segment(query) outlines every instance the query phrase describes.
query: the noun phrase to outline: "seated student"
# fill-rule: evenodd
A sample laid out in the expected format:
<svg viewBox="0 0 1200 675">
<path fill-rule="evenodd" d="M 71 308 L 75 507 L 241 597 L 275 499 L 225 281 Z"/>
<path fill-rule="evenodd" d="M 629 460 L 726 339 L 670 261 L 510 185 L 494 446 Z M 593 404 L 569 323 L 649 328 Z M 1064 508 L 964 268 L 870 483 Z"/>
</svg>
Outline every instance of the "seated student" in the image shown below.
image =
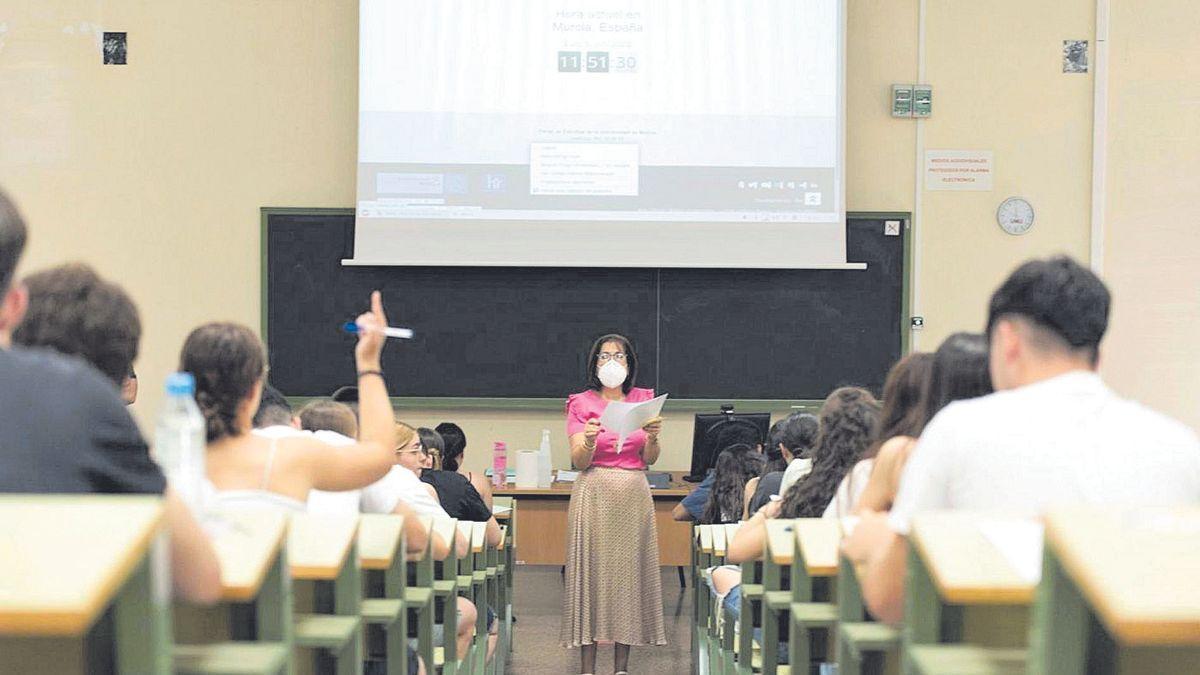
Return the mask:
<svg viewBox="0 0 1200 675">
<path fill-rule="evenodd" d="M 486 522 L 485 539 L 488 546 L 498 546 L 502 538 L 501 530 L 492 512 L 467 477 L 456 472 L 440 470 L 440 459 L 444 450 L 444 443 L 440 433 L 422 426 L 416 430 L 424 455 L 410 455 L 400 463 L 410 468 L 419 475 L 420 480 L 434 488 L 441 504 L 450 516 L 461 521 Z M 492 657 L 498 638 L 498 626 L 493 608 L 487 607 L 487 629 L 489 633 L 487 659 Z"/>
<path fill-rule="evenodd" d="M 299 417 L 293 415 L 291 406 L 284 395 L 271 385 L 264 381 L 258 407 L 252 419 L 252 423 L 254 430 L 276 427 L 285 427 L 292 430 L 301 428 Z"/>
<path fill-rule="evenodd" d="M 501 538 L 500 528 L 491 511 L 486 505 L 482 498 L 466 477 L 456 472 L 447 471 L 426 467 L 436 461 L 436 448 L 442 445 L 442 439 L 437 433 L 426 427 L 416 430 L 421 443 L 421 453 L 402 455 L 398 463 L 416 473 L 421 481 L 433 487 L 442 506 L 450 516 L 459 520 L 487 523 L 486 540 L 489 545 L 499 545 Z"/>
<path fill-rule="evenodd" d="M 219 563 L 208 539 L 184 502 L 169 488 L 159 467 L 152 461 L 146 442 L 119 398 L 114 380 L 83 361 L 40 349 L 12 348 L 12 331 L 20 323 L 30 300 L 24 287 L 13 283 L 13 274 L 26 242 L 26 228 L 14 205 L 0 191 L 0 493 L 52 493 L 162 494 L 170 533 L 171 577 L 177 595 L 192 602 L 211 603 L 219 599 L 221 588 Z M 106 350 L 89 342 L 111 333 L 130 336 L 119 342 L 108 368 L 114 375 L 126 373 L 137 352 L 140 329 L 136 309 L 120 288 L 105 283 L 103 294 L 83 293 L 57 309 L 40 308 L 34 333 L 49 334 L 50 330 L 39 322 L 58 316 L 88 317 L 92 325 L 111 324 L 109 328 L 82 331 L 89 337 L 80 350 L 92 355 Z M 102 295 L 106 300 L 93 311 L 85 308 Z M 40 306 L 42 298 L 32 300 Z"/>
<path fill-rule="evenodd" d="M 352 439 L 358 437 L 358 427 L 357 416 L 351 407 L 343 403 L 335 401 L 318 399 L 307 403 L 302 407 L 297 415 L 302 429 L 315 432 L 330 431 Z"/>
<path fill-rule="evenodd" d="M 403 477 L 406 482 L 410 480 L 418 487 L 408 487 L 409 491 L 426 490 L 437 499 L 439 494 L 433 484 L 422 481 L 421 477 L 426 470 L 423 465 L 429 461 L 429 456 L 416 429 L 402 422 L 395 422 L 396 438 L 396 465 L 389 474 L 388 478 Z M 465 654 L 473 636 L 477 609 L 471 601 L 459 595 L 458 602 L 457 646 L 459 655 Z M 442 517 L 470 520 L 455 513 L 463 513 L 456 508 L 460 503 L 453 500 L 440 507 Z M 460 533 L 456 533 L 456 550 L 459 557 L 469 554 L 470 542 Z M 488 620 L 489 633 L 495 628 L 495 616 L 489 607 Z M 493 653 L 495 641 L 489 636 L 488 658 Z M 434 638 L 435 644 L 443 644 L 444 636 L 439 632 Z M 490 535 L 491 523 L 489 523 L 489 542 L 494 545 L 500 541 L 498 536 L 493 539 Z M 482 515 L 478 510 L 474 510 L 473 515 Z"/>
<path fill-rule="evenodd" d="M 183 346 L 179 369 L 193 374 L 196 381 L 196 400 L 206 423 L 208 477 L 215 490 L 213 504 L 279 508 L 303 512 L 310 489 L 333 491 L 355 489 L 367 486 L 385 475 L 393 463 L 392 412 L 379 362 L 384 339 L 381 328 L 387 324 L 378 291 L 371 298 L 372 309 L 358 318 L 361 330 L 355 351 L 361 393 L 362 433 L 358 443 L 340 448 L 310 437 L 265 438 L 251 433 L 252 419 L 259 404 L 265 371 L 265 357 L 262 342 L 247 327 L 229 323 L 210 323 L 193 330 Z"/>
<path fill-rule="evenodd" d="M 131 367 L 129 372 L 121 386 L 120 393 L 123 402 L 127 405 L 131 405 L 136 402 L 138 395 L 138 377 L 136 371 Z"/>
<path fill-rule="evenodd" d="M 745 508 L 741 519 L 747 519 L 769 501 L 772 496 L 780 496 L 793 484 L 811 472 L 812 459 L 806 456 L 814 445 L 819 429 L 818 417 L 808 413 L 795 412 L 776 422 L 769 431 L 766 453 L 768 461 L 761 478 L 752 478 L 746 486 Z"/>
<path fill-rule="evenodd" d="M 442 454 L 444 451 L 444 442 L 441 436 L 435 431 L 427 427 L 419 427 L 416 432 L 421 441 L 423 450 L 425 454 L 422 464 L 423 469 L 441 469 Z"/>
<path fill-rule="evenodd" d="M 727 559 L 732 563 L 741 563 L 762 557 L 766 539 L 765 521 L 769 518 L 813 518 L 821 515 L 841 480 L 870 445 L 879 415 L 879 404 L 868 391 L 855 387 L 842 387 L 831 393 L 826 399 L 819 413 L 819 431 L 813 454 L 813 468 L 810 474 L 790 487 L 780 501 L 769 502 L 740 527 L 727 548 Z M 721 567 L 712 573 L 713 590 L 735 614 L 740 610 L 740 591 L 733 591 L 740 580 L 740 573 Z"/>
<path fill-rule="evenodd" d="M 843 547 L 845 555 L 856 565 L 869 610 L 879 619 L 894 623 L 902 619 L 908 533 L 914 516 L 928 510 L 998 511 L 1017 517 L 1038 517 L 1052 504 L 1168 506 L 1200 502 L 1200 443 L 1192 430 L 1165 416 L 1117 396 L 1098 377 L 1099 345 L 1107 327 L 1110 295 L 1100 278 L 1066 256 L 1028 262 L 1017 268 L 990 298 L 987 326 L 991 378 L 997 393 L 948 405 L 927 425 L 903 471 L 898 494 L 889 514 L 866 512 Z"/>
<path fill-rule="evenodd" d="M 737 444 L 744 444 L 756 448 L 756 452 L 761 452 L 763 440 L 758 427 L 746 420 L 736 419 L 725 423 L 720 428 L 714 445 L 718 453 L 722 450 Z M 677 504 L 672 511 L 672 517 L 677 521 L 698 521 L 703 515 L 715 478 L 715 467 L 707 473 L 704 480 Z"/>
<path fill-rule="evenodd" d="M 385 485 L 386 477 L 364 489 L 339 492 L 309 491 L 307 510 L 312 513 L 368 513 L 391 514 L 405 516 L 406 547 L 409 552 L 418 553 L 423 551 L 428 543 L 430 534 L 419 521 L 419 514 L 390 489 L 375 487 Z M 253 421 L 253 434 L 267 439 L 305 437 L 311 437 L 333 446 L 348 446 L 356 444 L 354 439 L 326 429 L 305 430 L 297 428 L 300 421 L 299 416 L 294 416 L 286 398 L 273 386 L 264 383 L 259 406 Z M 433 549 L 436 557 L 444 558 L 448 551 L 447 544 L 434 534 Z"/>
<path fill-rule="evenodd" d="M 915 352 L 901 358 L 893 365 L 886 377 L 882 393 L 883 402 L 877 428 L 873 433 L 873 441 L 863 456 L 842 480 L 834 496 L 823 512 L 824 517 L 838 517 L 850 515 L 867 485 L 881 448 L 904 448 L 914 442 L 922 427 L 922 402 L 928 390 L 933 356 L 927 353 Z"/>
<path fill-rule="evenodd" d="M 909 435 L 902 435 L 898 426 L 893 439 L 886 440 L 879 449 L 867 484 L 856 502 L 849 506 L 852 511 L 886 511 L 890 509 L 895 497 L 903 467 L 921 432 L 941 409 L 953 401 L 978 397 L 993 392 L 988 367 L 988 351 L 987 342 L 983 335 L 959 332 L 945 339 L 933 356 L 928 384 L 919 405 L 919 413 L 913 422 Z M 827 517 L 836 505 L 832 504 L 826 512 Z M 844 507 L 838 515 L 845 515 L 847 511 Z"/>
<path fill-rule="evenodd" d="M 714 473 L 714 482 L 704 511 L 698 522 L 705 524 L 714 524 L 735 523 L 740 520 L 744 509 L 744 501 L 747 482 L 760 474 L 765 463 L 765 457 L 749 445 L 743 444 L 736 444 L 725 449 L 719 454 Z"/>
<path fill-rule="evenodd" d="M 435 427 L 435 431 L 441 435 L 445 446 L 441 468 L 448 471 L 455 471 L 467 477 L 470 482 L 480 494 L 489 509 L 493 507 L 494 502 L 492 488 L 490 482 L 484 474 L 468 471 L 463 464 L 467 442 L 465 434 L 459 425 L 452 422 L 442 422 Z"/>
<path fill-rule="evenodd" d="M 132 370 L 131 365 L 137 354 L 141 328 L 137 310 L 132 301 L 120 287 L 104 280 L 89 266 L 81 263 L 70 263 L 27 275 L 21 282 L 27 291 L 29 300 L 23 322 L 11 333 L 14 344 L 31 347 L 47 347 L 62 354 L 79 356 L 98 370 L 119 389 L 124 386 Z"/>
</svg>

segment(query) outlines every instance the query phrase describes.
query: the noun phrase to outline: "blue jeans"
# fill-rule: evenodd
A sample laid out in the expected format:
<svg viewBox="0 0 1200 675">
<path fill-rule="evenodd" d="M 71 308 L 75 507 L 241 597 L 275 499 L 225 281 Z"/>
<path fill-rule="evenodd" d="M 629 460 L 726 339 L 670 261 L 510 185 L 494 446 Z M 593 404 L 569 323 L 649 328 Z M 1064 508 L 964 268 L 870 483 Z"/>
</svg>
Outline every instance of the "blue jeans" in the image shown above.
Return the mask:
<svg viewBox="0 0 1200 675">
<path fill-rule="evenodd" d="M 740 622 L 741 601 L 742 595 L 741 585 L 739 584 L 729 591 L 723 601 L 723 608 L 729 611 L 735 622 Z M 782 665 L 789 664 L 788 644 L 785 633 L 781 638 L 778 651 L 777 663 Z M 753 628 L 753 639 L 761 645 L 763 638 L 762 628 Z"/>
</svg>

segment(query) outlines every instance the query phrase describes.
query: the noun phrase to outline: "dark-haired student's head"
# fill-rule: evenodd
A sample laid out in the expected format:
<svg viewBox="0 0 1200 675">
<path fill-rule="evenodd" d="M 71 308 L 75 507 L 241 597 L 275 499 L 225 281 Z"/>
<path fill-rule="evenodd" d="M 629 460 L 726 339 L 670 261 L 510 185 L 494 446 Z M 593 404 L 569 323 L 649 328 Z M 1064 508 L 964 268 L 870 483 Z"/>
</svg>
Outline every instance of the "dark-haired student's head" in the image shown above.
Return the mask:
<svg viewBox="0 0 1200 675">
<path fill-rule="evenodd" d="M 0 189 L 0 348 L 10 347 L 12 331 L 21 321 L 25 311 L 27 296 L 23 286 L 13 283 L 16 268 L 25 248 L 27 237 L 27 229 L 14 203 Z"/>
<path fill-rule="evenodd" d="M 815 443 L 819 427 L 819 422 L 816 416 L 808 413 L 794 412 L 773 424 L 769 431 L 765 451 L 768 463 L 763 472 L 784 470 L 791 460 L 806 455 Z"/>
<path fill-rule="evenodd" d="M 127 405 L 131 405 L 137 401 L 139 390 L 139 383 L 136 371 L 131 367 L 120 387 L 120 394 L 123 401 Z"/>
<path fill-rule="evenodd" d="M 24 318 L 12 334 L 13 342 L 24 346 L 49 348 L 65 354 L 78 356 L 96 368 L 119 388 L 123 386 L 132 369 L 132 364 L 137 355 L 141 332 L 141 326 L 137 308 L 127 294 L 118 285 L 105 281 L 88 265 L 73 263 L 59 266 L 29 275 L 22 282 L 28 293 L 28 304 Z"/>
<path fill-rule="evenodd" d="M 1107 328 L 1111 297 L 1106 285 L 1090 270 L 1065 255 L 1042 260 L 1032 260 L 1021 265 L 1002 284 L 991 297 L 986 330 L 990 345 L 990 367 L 992 383 L 998 389 L 1011 389 L 1074 369 L 1095 369 L 1099 361 L 1099 346 Z"/>
<path fill-rule="evenodd" d="M 467 443 L 465 434 L 459 425 L 452 422 L 442 422 L 435 427 L 435 431 L 442 436 L 444 446 L 444 450 L 442 462 L 444 471 L 457 471 L 463 462 Z"/>
<path fill-rule="evenodd" d="M 928 394 L 932 371 L 933 355 L 922 352 L 914 352 L 903 357 L 891 368 L 885 381 L 882 393 L 883 401 L 874 441 L 866 453 L 866 457 L 874 457 L 885 442 L 896 436 L 919 437 L 925 423 L 923 403 Z"/>
<path fill-rule="evenodd" d="M 619 388 L 626 394 L 632 389 L 636 380 L 638 361 L 634 346 L 628 338 L 617 334 L 610 334 L 599 337 L 593 344 L 587 356 L 587 382 L 589 388 L 600 391 L 607 387 L 612 389 Z"/>
<path fill-rule="evenodd" d="M 330 400 L 315 400 L 307 403 L 300 410 L 297 416 L 302 429 L 310 431 L 331 431 L 350 438 L 357 438 L 358 432 L 357 418 L 353 409 L 344 403 Z"/>
<path fill-rule="evenodd" d="M 867 390 L 855 387 L 843 387 L 835 390 L 826 399 L 819 413 L 820 429 L 813 453 L 813 469 L 808 476 L 792 485 L 783 496 L 780 513 L 786 518 L 819 517 L 832 499 L 842 479 L 855 463 L 864 458 L 865 453 L 874 437 L 880 411 L 879 403 Z"/>
<path fill-rule="evenodd" d="M 731 523 L 736 522 L 741 518 L 746 484 L 750 479 L 760 475 L 766 460 L 759 450 L 753 446 L 743 443 L 737 443 L 723 449 L 718 455 L 711 492 L 699 522 L 706 524 Z"/>
<path fill-rule="evenodd" d="M 422 446 L 427 456 L 425 468 L 440 469 L 445 446 L 443 439 L 439 433 L 432 429 L 424 427 L 419 427 L 417 431 Z"/>
<path fill-rule="evenodd" d="M 189 334 L 182 349 L 179 370 L 194 374 L 196 384 L 196 401 L 205 419 L 207 439 L 209 443 L 228 437 L 237 436 L 249 431 L 260 400 L 266 363 L 262 341 L 247 327 L 235 323 L 215 322 L 202 325 Z"/>
<path fill-rule="evenodd" d="M 298 421 L 293 415 L 291 406 L 284 395 L 278 390 L 269 384 L 264 383 L 258 408 L 253 418 L 253 427 L 259 429 L 274 426 L 285 426 L 298 427 Z"/>
<path fill-rule="evenodd" d="M 922 425 L 927 424 L 941 410 L 954 401 L 974 398 L 991 393 L 993 389 L 989 369 L 989 357 L 987 340 L 980 334 L 959 332 L 951 335 L 945 339 L 934 354 L 929 386 L 926 397 L 922 404 Z"/>
</svg>

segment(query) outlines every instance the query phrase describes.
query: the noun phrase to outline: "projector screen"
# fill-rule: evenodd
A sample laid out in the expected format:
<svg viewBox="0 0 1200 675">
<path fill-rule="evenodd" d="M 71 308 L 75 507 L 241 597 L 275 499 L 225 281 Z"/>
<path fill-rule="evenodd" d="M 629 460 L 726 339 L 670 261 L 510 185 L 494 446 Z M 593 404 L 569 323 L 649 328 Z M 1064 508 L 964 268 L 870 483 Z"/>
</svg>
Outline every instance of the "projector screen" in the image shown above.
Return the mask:
<svg viewBox="0 0 1200 675">
<path fill-rule="evenodd" d="M 360 0 L 359 114 L 355 258 L 346 264 L 805 268 L 845 266 L 844 145 L 844 0 Z"/>
</svg>

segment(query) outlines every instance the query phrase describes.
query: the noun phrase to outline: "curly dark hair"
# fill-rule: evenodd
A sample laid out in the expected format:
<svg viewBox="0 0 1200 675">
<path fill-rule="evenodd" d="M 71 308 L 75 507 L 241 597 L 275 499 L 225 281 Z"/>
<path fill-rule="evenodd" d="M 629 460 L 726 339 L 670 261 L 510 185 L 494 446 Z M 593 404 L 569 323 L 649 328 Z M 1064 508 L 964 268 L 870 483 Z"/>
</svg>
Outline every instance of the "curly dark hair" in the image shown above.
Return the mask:
<svg viewBox="0 0 1200 675">
<path fill-rule="evenodd" d="M 742 442 L 728 447 L 719 454 L 714 475 L 714 480 L 710 494 L 699 522 L 703 524 L 733 523 L 740 520 L 743 509 L 745 486 L 750 479 L 760 475 L 765 459 L 755 448 Z"/>
<path fill-rule="evenodd" d="M 819 414 L 820 428 L 814 452 L 814 465 L 811 473 L 791 486 L 783 496 L 780 516 L 787 518 L 819 517 L 833 498 L 842 479 L 863 455 L 871 441 L 879 418 L 880 405 L 866 389 L 854 387 L 843 387 L 835 390 L 826 399 Z"/>
<path fill-rule="evenodd" d="M 117 285 L 104 280 L 89 266 L 78 262 L 59 266 L 27 276 L 23 281 L 29 293 L 29 305 L 24 318 L 13 333 L 14 343 L 32 347 L 47 347 L 64 354 L 77 355 L 93 366 L 119 387 L 129 376 L 137 354 L 141 333 L 141 326 L 137 308 L 127 294 Z"/>
<path fill-rule="evenodd" d="M 443 469 L 447 471 L 457 471 L 460 465 L 460 461 L 465 453 L 465 448 L 467 443 L 465 434 L 459 425 L 452 422 L 444 422 L 437 425 L 434 430 L 442 436 L 445 447 L 443 458 Z"/>
<path fill-rule="evenodd" d="M 801 457 L 810 451 L 814 444 L 819 430 L 819 422 L 816 416 L 808 413 L 794 412 L 773 424 L 768 433 L 767 443 L 764 451 L 767 461 L 763 469 L 763 475 L 775 471 L 785 471 L 788 463 L 784 457 L 780 446 L 787 448 L 794 458 Z"/>
<path fill-rule="evenodd" d="M 883 401 L 877 429 L 873 441 L 863 458 L 875 458 L 883 444 L 893 437 L 904 436 L 915 438 L 919 436 L 926 422 L 923 404 L 928 395 L 934 356 L 925 352 L 914 352 L 902 358 L 893 365 L 885 381 L 882 393 Z"/>
<path fill-rule="evenodd" d="M 248 327 L 234 323 L 215 322 L 202 325 L 191 332 L 183 345 L 179 370 L 192 373 L 196 381 L 196 401 L 206 421 L 206 436 L 209 443 L 244 432 L 237 427 L 236 418 L 239 405 L 250 395 L 254 387 L 265 375 L 265 357 L 262 342 Z"/>
<path fill-rule="evenodd" d="M 1047 259 L 1028 261 L 1017 268 L 991 296 L 985 334 L 990 336 L 997 322 L 1008 317 L 1021 317 L 1041 328 L 1059 348 L 1084 353 L 1093 365 L 1098 361 L 1098 347 L 1107 329 L 1111 296 L 1105 284 L 1090 270 L 1067 256 L 1058 256 Z"/>
</svg>

